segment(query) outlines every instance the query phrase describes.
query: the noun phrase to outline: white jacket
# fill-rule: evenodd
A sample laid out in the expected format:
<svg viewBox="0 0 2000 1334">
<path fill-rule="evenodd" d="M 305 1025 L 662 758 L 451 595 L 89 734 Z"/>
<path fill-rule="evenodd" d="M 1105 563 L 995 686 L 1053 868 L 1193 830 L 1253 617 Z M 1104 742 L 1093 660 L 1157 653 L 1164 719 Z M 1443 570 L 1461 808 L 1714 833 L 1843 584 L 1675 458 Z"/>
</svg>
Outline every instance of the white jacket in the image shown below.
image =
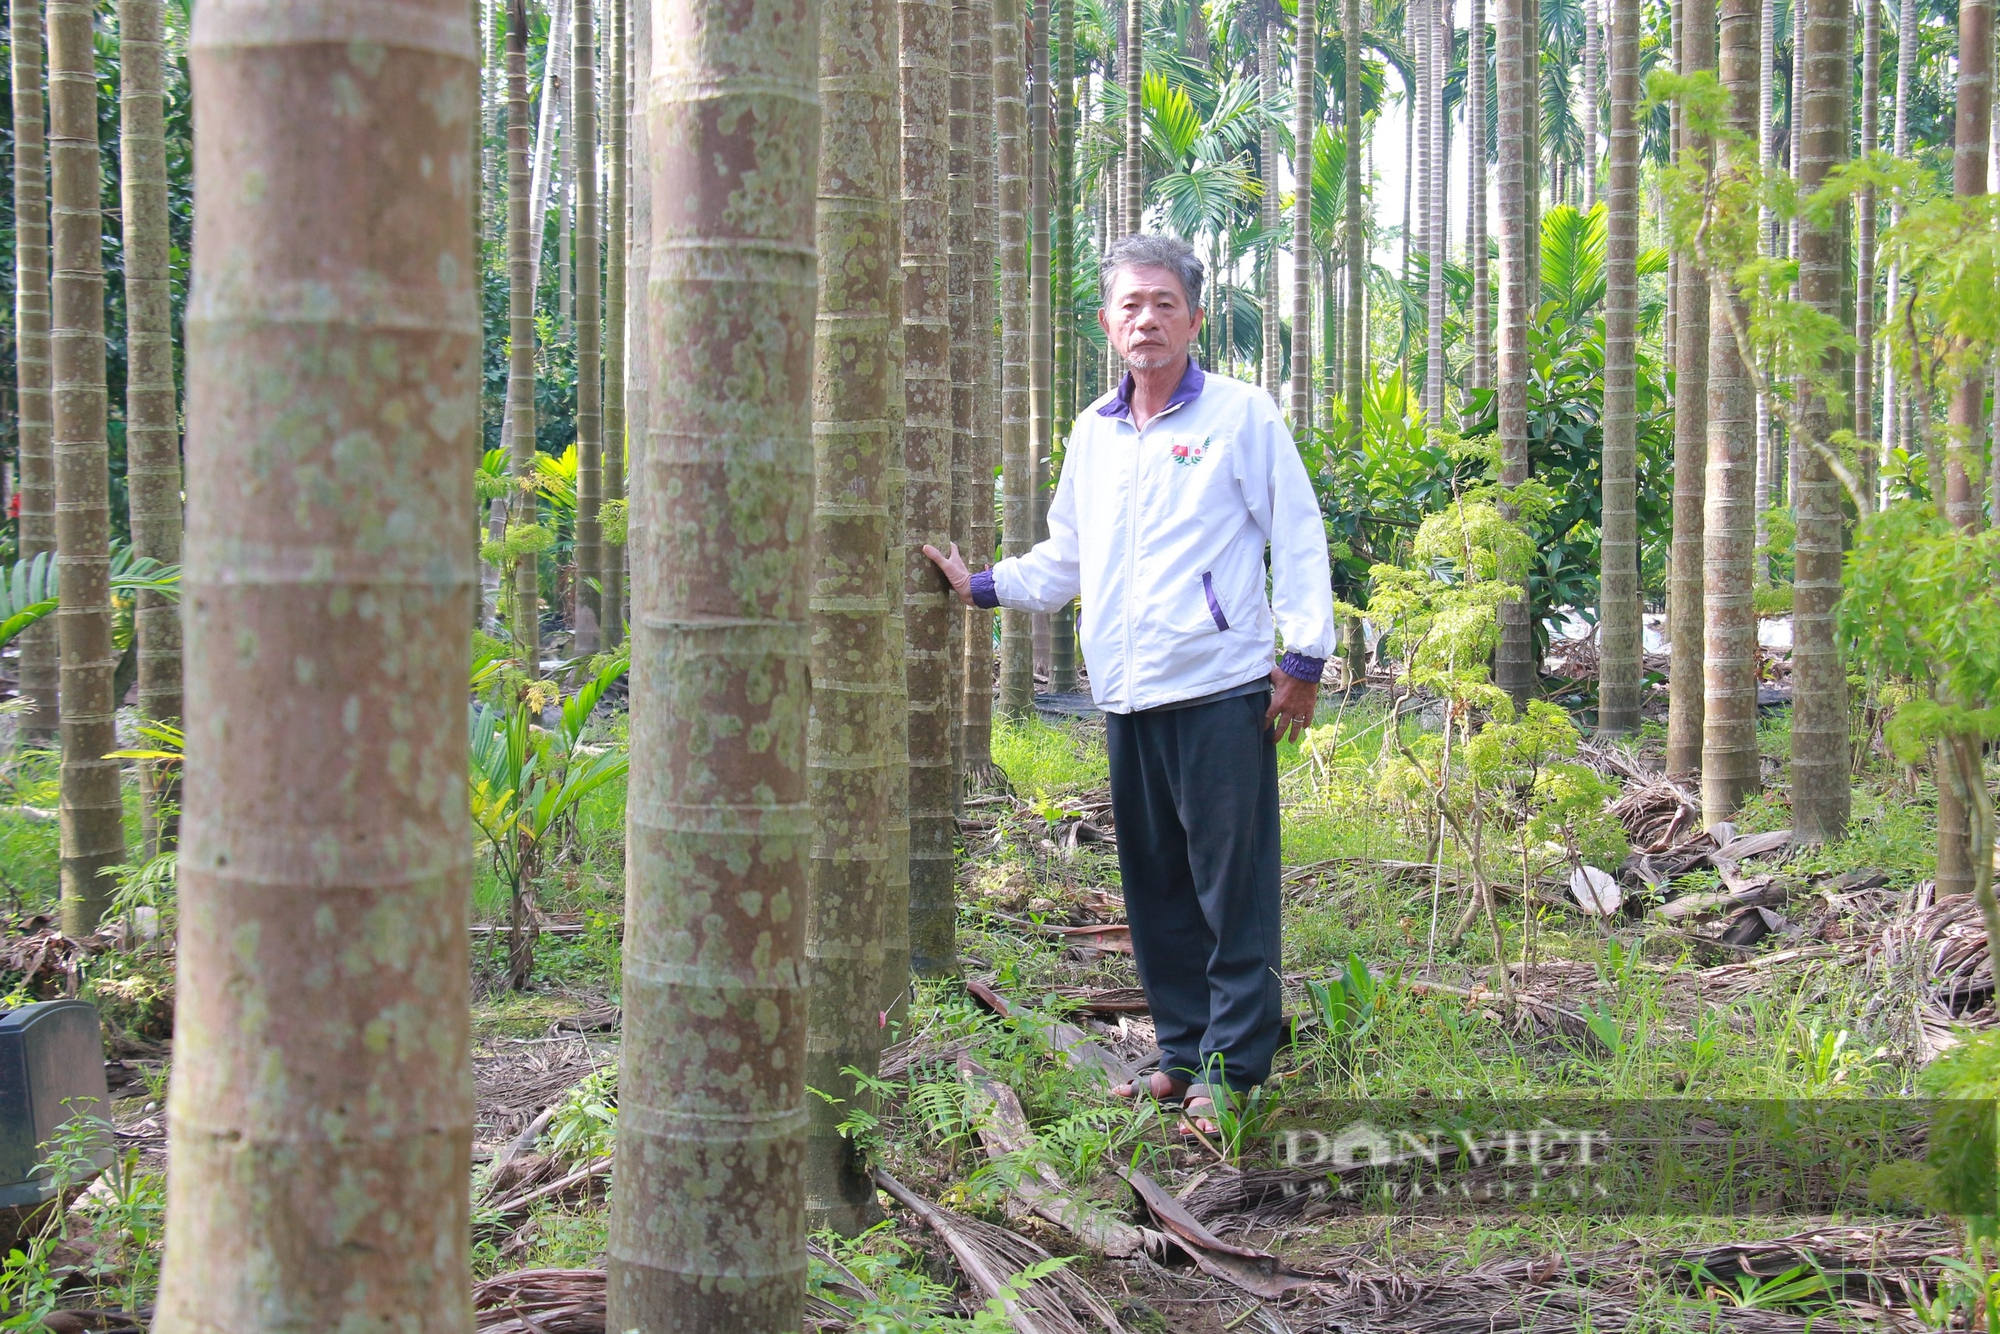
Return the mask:
<svg viewBox="0 0 2000 1334">
<path fill-rule="evenodd" d="M 1001 561 L 973 584 L 981 604 L 1052 613 L 1081 596 L 1080 640 L 1096 704 L 1106 712 L 1126 713 L 1202 697 L 1270 676 L 1275 629 L 1283 635 L 1286 672 L 1315 682 L 1337 643 L 1325 529 L 1310 480 L 1271 396 L 1251 384 L 1203 372 L 1193 361 L 1169 405 L 1139 433 L 1119 392 L 1107 394 L 1079 415 L 1048 517 L 1049 537 L 1027 554 Z M 1267 544 L 1273 597 L 1266 597 Z"/>
</svg>

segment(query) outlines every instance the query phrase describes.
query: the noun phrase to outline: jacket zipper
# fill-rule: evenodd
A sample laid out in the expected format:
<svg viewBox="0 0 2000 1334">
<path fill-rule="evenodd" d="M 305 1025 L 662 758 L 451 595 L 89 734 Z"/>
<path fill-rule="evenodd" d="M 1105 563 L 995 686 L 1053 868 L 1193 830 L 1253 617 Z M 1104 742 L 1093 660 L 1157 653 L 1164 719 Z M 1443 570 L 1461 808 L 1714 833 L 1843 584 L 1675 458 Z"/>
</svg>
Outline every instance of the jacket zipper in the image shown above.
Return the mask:
<svg viewBox="0 0 2000 1334">
<path fill-rule="evenodd" d="M 1142 440 L 1140 431 L 1134 421 L 1134 438 L 1128 494 L 1125 607 L 1125 672 L 1126 701 L 1129 707 L 1134 700 L 1135 659 L 1133 637 L 1133 605 L 1135 593 L 1137 505 L 1142 459 Z"/>
<path fill-rule="evenodd" d="M 1126 702 L 1130 705 L 1134 698 L 1135 662 L 1132 612 L 1136 575 L 1136 549 L 1137 503 L 1142 462 L 1142 433 L 1135 420 L 1127 417 L 1134 430 L 1134 439 L 1128 503 L 1124 632 Z M 1154 422 L 1179 410 L 1183 404 L 1176 404 L 1155 415 Z"/>
</svg>

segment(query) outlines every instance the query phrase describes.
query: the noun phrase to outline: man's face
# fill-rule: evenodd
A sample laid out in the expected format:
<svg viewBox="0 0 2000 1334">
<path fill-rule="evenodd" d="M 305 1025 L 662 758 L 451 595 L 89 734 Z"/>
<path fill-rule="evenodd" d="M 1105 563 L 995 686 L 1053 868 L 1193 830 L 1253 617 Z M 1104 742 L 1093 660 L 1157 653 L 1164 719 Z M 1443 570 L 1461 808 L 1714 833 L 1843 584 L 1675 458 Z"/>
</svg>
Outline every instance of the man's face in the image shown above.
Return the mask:
<svg viewBox="0 0 2000 1334">
<path fill-rule="evenodd" d="M 1098 317 L 1113 347 L 1130 367 L 1142 370 L 1179 366 L 1199 330 L 1203 311 L 1190 306 L 1177 275 L 1165 266 L 1126 266 L 1116 270 L 1106 304 Z"/>
</svg>

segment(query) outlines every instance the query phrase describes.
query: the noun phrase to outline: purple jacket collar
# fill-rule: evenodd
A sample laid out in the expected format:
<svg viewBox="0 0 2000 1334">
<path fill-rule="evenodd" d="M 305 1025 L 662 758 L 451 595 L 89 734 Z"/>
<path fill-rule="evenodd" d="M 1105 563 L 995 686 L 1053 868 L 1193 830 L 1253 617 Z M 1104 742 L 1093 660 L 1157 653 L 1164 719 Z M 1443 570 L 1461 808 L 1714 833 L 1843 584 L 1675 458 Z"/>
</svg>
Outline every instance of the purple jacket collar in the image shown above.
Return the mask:
<svg viewBox="0 0 2000 1334">
<path fill-rule="evenodd" d="M 1175 391 L 1158 415 L 1163 416 L 1197 399 L 1203 391 L 1205 384 L 1205 375 L 1195 358 L 1190 353 L 1186 370 Z M 1131 398 L 1133 391 L 1133 378 L 1129 370 L 1123 377 L 1113 398 L 1098 409 L 1099 416 L 1131 420 Z"/>
</svg>

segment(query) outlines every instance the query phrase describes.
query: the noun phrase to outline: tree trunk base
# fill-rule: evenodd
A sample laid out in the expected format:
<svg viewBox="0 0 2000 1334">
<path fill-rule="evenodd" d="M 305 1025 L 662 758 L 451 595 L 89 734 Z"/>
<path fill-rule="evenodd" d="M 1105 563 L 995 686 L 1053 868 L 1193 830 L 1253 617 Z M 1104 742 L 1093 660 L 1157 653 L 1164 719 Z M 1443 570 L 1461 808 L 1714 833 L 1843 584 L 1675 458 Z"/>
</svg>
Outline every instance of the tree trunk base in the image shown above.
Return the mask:
<svg viewBox="0 0 2000 1334">
<path fill-rule="evenodd" d="M 994 762 L 988 760 L 981 763 L 969 766 L 965 776 L 965 789 L 970 793 L 1011 791 L 1011 787 L 1004 771 Z"/>
</svg>

